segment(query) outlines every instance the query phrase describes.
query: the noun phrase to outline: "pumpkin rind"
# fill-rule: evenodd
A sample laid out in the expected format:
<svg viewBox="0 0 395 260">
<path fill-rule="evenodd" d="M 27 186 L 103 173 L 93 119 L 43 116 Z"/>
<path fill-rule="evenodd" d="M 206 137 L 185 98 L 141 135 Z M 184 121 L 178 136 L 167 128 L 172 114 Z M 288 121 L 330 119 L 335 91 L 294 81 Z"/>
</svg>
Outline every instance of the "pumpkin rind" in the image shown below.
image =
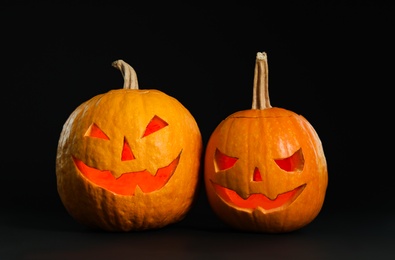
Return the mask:
<svg viewBox="0 0 395 260">
<path fill-rule="evenodd" d="M 85 102 L 75 109 L 64 124 L 58 144 L 56 163 L 57 186 L 60 197 L 69 214 L 79 222 L 85 225 L 110 231 L 126 231 L 156 229 L 182 220 L 190 209 L 195 198 L 199 178 L 200 160 L 202 145 L 201 135 L 197 124 L 190 112 L 176 99 L 158 90 L 149 90 L 129 89 L 123 88 L 98 95 Z M 159 169 L 167 166 L 179 157 L 179 161 L 170 179 L 159 189 L 149 192 L 143 192 L 137 185 L 133 195 L 122 195 L 100 186 L 86 178 L 74 163 L 73 158 L 77 158 L 88 165 L 102 171 L 110 170 L 115 179 L 123 175 L 145 170 L 154 175 Z M 146 126 L 155 115 L 167 122 L 167 126 L 147 136 L 143 136 Z M 108 136 L 109 140 L 97 138 L 90 138 L 84 135 L 93 122 Z M 121 155 L 125 138 L 133 151 L 134 160 L 121 161 Z"/>
<path fill-rule="evenodd" d="M 236 112 L 225 119 L 219 124 L 210 136 L 206 149 L 205 158 L 204 179 L 207 196 L 211 207 L 219 218 L 234 228 L 246 231 L 276 233 L 293 231 L 305 226 L 315 219 L 323 205 L 328 181 L 326 160 L 321 142 L 316 132 L 309 122 L 302 116 L 282 108 L 272 107 L 267 99 L 264 107 Z M 300 187 L 293 197 L 280 206 L 266 209 L 262 206 L 253 208 L 243 207 L 223 196 L 214 188 L 220 186 L 227 190 L 229 194 L 237 194 L 238 200 L 246 205 L 249 197 L 256 197 L 255 206 L 259 198 L 265 198 L 268 203 L 295 189 Z M 282 169 L 276 164 L 275 160 L 289 157 L 300 149 L 303 156 L 303 169 L 288 172 Z M 215 154 L 217 150 L 237 160 L 231 167 L 224 169 L 217 169 Z M 258 169 L 260 175 L 258 179 L 254 180 L 253 173 Z"/>
</svg>

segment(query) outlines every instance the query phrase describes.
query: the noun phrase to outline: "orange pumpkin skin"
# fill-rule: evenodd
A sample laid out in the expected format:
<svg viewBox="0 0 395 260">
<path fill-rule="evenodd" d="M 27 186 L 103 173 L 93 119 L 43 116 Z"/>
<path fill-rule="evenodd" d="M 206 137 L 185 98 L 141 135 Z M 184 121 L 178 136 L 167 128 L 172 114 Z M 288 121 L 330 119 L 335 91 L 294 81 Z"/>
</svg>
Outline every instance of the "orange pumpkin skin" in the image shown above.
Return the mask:
<svg viewBox="0 0 395 260">
<path fill-rule="evenodd" d="M 239 111 L 229 116 L 218 125 L 211 135 L 206 148 L 205 158 L 204 179 L 207 196 L 211 207 L 217 216 L 230 226 L 240 230 L 255 232 L 280 233 L 294 231 L 307 225 L 316 217 L 322 208 L 328 183 L 327 166 L 322 144 L 315 130 L 304 117 L 286 109 L 273 107 L 262 109 L 254 109 Z"/>
<path fill-rule="evenodd" d="M 60 197 L 66 209 L 73 218 L 84 225 L 109 231 L 134 231 L 160 228 L 182 220 L 190 209 L 195 198 L 199 177 L 200 159 L 202 148 L 201 135 L 197 124 L 190 112 L 176 99 L 158 90 L 119 89 L 95 96 L 82 104 L 73 111 L 63 126 L 58 145 L 56 163 L 57 186 Z"/>
</svg>

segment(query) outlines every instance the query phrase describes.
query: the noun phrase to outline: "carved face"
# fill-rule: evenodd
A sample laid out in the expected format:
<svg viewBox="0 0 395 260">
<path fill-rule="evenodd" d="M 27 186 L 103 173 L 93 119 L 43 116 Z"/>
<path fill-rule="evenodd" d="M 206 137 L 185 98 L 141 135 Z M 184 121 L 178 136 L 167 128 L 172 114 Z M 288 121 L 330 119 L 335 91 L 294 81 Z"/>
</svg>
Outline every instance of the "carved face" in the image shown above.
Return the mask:
<svg viewBox="0 0 395 260">
<path fill-rule="evenodd" d="M 283 232 L 297 229 L 312 221 L 320 210 L 323 203 L 327 182 L 326 162 L 320 142 L 314 130 L 303 117 L 282 109 L 274 108 L 262 110 L 249 110 L 238 112 L 224 120 L 216 129 L 211 136 L 206 150 L 205 167 L 205 183 L 209 201 L 211 206 L 218 216 L 230 225 L 243 230 L 269 232 Z"/>
<path fill-rule="evenodd" d="M 96 150 L 98 146 L 106 147 L 105 150 L 119 150 L 119 152 L 103 155 L 110 156 L 113 162 L 109 161 L 108 166 L 101 166 L 96 162 L 99 168 L 87 165 L 84 161 L 73 156 L 73 160 L 80 173 L 90 181 L 95 184 L 103 188 L 116 194 L 134 196 L 136 186 L 144 193 L 148 193 L 156 191 L 164 187 L 172 176 L 176 169 L 180 160 L 182 148 L 180 146 L 178 154 L 174 154 L 175 158 L 167 161 L 163 160 L 162 166 L 159 162 L 157 169 L 153 168 L 151 173 L 146 166 L 137 166 L 142 163 L 134 163 L 134 161 L 141 159 L 144 164 L 148 155 L 143 153 L 141 158 L 134 154 L 133 150 L 126 136 L 116 136 L 115 134 L 111 140 L 108 136 L 96 123 L 92 123 L 84 134 L 84 139 L 94 138 L 91 144 Z M 148 139 L 150 135 L 156 133 L 158 139 L 165 138 L 158 133 L 161 129 L 167 127 L 168 123 L 155 114 L 152 119 L 148 122 L 146 127 L 139 131 L 143 133 L 140 138 L 134 139 L 132 145 L 139 151 L 144 150 L 136 146 L 146 147 L 144 138 Z M 111 167 L 116 170 L 109 170 L 102 167 Z M 105 158 L 99 160 L 95 157 L 96 161 L 106 161 Z M 117 162 L 120 167 L 113 167 Z M 114 140 L 113 144 L 106 144 Z M 136 131 L 137 127 L 132 129 Z M 90 152 L 95 153 L 95 151 Z M 90 163 L 95 164 L 95 162 Z"/>
<path fill-rule="evenodd" d="M 226 202 L 236 207 L 255 210 L 259 208 L 261 211 L 268 212 L 278 210 L 291 204 L 301 193 L 307 184 L 302 181 L 300 185 L 296 187 L 290 187 L 292 190 L 278 190 L 278 193 L 272 197 L 268 197 L 264 191 L 260 192 L 259 188 L 265 186 L 261 173 L 258 167 L 255 167 L 253 171 L 250 172 L 250 184 L 250 192 L 243 197 L 237 193 L 237 191 L 221 185 L 211 180 L 211 182 L 217 194 Z M 302 150 L 300 149 L 289 157 L 282 159 L 273 159 L 273 162 L 282 170 L 290 174 L 302 174 L 303 166 L 304 162 Z M 239 174 L 235 171 L 230 170 L 239 159 L 235 157 L 230 157 L 216 149 L 214 162 L 217 173 L 223 172 L 227 175 L 236 175 L 232 178 L 240 178 Z M 284 175 L 283 179 L 292 178 L 289 176 L 285 176 L 284 172 L 280 171 L 280 174 Z M 265 182 L 271 182 L 270 177 L 274 176 L 269 176 L 265 178 Z"/>
<path fill-rule="evenodd" d="M 126 90 L 122 89 L 97 96 L 79 106 L 71 115 L 64 126 L 58 146 L 57 167 L 58 189 L 63 203 L 71 215 L 84 224 L 109 230 L 136 230 L 160 227 L 181 220 L 189 209 L 194 198 L 198 180 L 201 149 L 201 137 L 196 122 L 187 110 L 175 99 L 155 90 Z"/>
</svg>

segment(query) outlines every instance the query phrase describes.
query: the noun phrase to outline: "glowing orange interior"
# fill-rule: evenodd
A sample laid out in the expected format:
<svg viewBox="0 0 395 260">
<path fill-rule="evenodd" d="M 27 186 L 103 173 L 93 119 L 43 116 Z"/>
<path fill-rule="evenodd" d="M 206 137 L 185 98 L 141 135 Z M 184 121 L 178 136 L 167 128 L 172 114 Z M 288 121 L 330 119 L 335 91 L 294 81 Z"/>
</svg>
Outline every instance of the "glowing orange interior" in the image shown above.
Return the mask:
<svg viewBox="0 0 395 260">
<path fill-rule="evenodd" d="M 277 208 L 290 203 L 301 193 L 305 186 L 305 185 L 300 186 L 290 191 L 280 194 L 273 200 L 267 197 L 263 194 L 251 194 L 248 198 L 244 199 L 241 197 L 234 191 L 212 182 L 212 184 L 217 193 L 221 198 L 227 202 L 232 204 L 238 207 L 250 209 L 254 209 L 260 207 L 266 210 Z"/>
<path fill-rule="evenodd" d="M 88 129 L 85 134 L 85 136 L 104 139 L 106 140 L 109 140 L 109 138 L 97 125 L 93 123 Z"/>
<path fill-rule="evenodd" d="M 254 193 L 250 195 L 245 199 L 240 196 L 233 190 L 224 187 L 218 184 L 212 183 L 214 188 L 219 196 L 227 202 L 233 204 L 238 207 L 253 209 L 260 207 L 266 210 L 274 209 L 290 203 L 297 197 L 304 188 L 305 184 L 294 189 L 295 190 L 288 191 L 278 195 L 275 199 L 271 199 L 263 194 Z M 282 169 L 288 172 L 301 171 L 304 166 L 304 157 L 301 149 L 300 149 L 289 157 L 280 159 L 275 159 L 276 164 Z M 238 159 L 227 155 L 216 149 L 214 160 L 214 164 L 217 172 L 229 169 L 234 166 Z M 262 177 L 258 168 L 256 167 L 253 173 L 253 181 L 257 182 L 262 181 Z"/>
<path fill-rule="evenodd" d="M 158 169 L 155 175 L 153 175 L 146 170 L 135 172 L 130 172 L 124 173 L 118 178 L 114 177 L 110 170 L 99 170 L 86 164 L 77 158 L 73 157 L 74 162 L 80 172 L 88 179 L 92 182 L 108 190 L 121 195 L 134 195 L 136 187 L 137 185 L 145 193 L 152 192 L 161 188 L 165 185 L 175 171 L 179 162 L 181 152 L 177 158 L 172 161 L 169 165 Z"/>
<path fill-rule="evenodd" d="M 147 136 L 167 126 L 169 124 L 159 117 L 155 115 L 151 120 L 147 126 L 145 131 L 143 135 L 143 137 Z"/>
<path fill-rule="evenodd" d="M 135 159 L 134 155 L 126 139 L 127 138 L 124 138 L 124 142 L 123 147 L 121 158 L 122 161 L 132 160 Z"/>
<path fill-rule="evenodd" d="M 253 174 L 253 181 L 262 181 L 262 179 L 259 169 L 256 167 Z"/>
<path fill-rule="evenodd" d="M 284 170 L 289 172 L 296 171 L 300 171 L 303 169 L 304 165 L 304 159 L 302 151 L 302 149 L 300 149 L 291 156 L 287 158 L 281 159 L 275 159 L 275 161 L 280 168 Z"/>
<path fill-rule="evenodd" d="M 121 195 L 133 195 L 137 185 L 144 193 L 152 192 L 163 187 L 167 182 L 174 172 L 178 165 L 181 153 L 180 153 L 177 158 L 172 161 L 169 165 L 158 169 L 154 175 L 146 170 L 136 171 L 138 172 L 127 172 L 116 178 L 115 178 L 110 170 L 99 170 L 93 167 L 88 166 L 82 161 L 74 157 L 73 158 L 75 164 L 81 173 L 92 182 L 106 189 Z M 159 117 L 155 115 L 148 124 L 142 137 L 147 136 L 167 126 L 169 124 Z M 92 123 L 86 132 L 84 136 L 103 139 L 110 140 L 108 136 L 94 123 Z M 126 138 L 124 138 L 121 156 L 121 161 L 127 161 L 136 159 Z"/>
<path fill-rule="evenodd" d="M 217 149 L 216 148 L 215 155 L 215 166 L 217 171 L 220 171 L 228 169 L 234 166 L 234 165 L 238 159 L 238 158 L 228 156 Z"/>
</svg>

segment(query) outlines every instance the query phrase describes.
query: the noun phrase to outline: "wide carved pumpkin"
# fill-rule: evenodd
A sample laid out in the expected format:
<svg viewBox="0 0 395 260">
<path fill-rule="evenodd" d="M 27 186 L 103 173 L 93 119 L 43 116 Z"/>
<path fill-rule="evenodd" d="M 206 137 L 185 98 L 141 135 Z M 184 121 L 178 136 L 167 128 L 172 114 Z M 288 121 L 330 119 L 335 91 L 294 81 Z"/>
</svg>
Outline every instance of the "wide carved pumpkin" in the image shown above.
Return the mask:
<svg viewBox="0 0 395 260">
<path fill-rule="evenodd" d="M 57 188 L 62 202 L 69 214 L 79 222 L 89 227 L 112 231 L 126 231 L 156 229 L 182 220 L 190 209 L 195 199 L 199 178 L 200 161 L 202 149 L 201 133 L 195 120 L 189 111 L 176 99 L 158 90 L 152 89 L 139 89 L 135 70 L 121 59 L 112 64 L 121 71 L 124 77 L 124 87 L 98 95 L 83 103 L 73 111 L 63 126 L 58 145 L 56 163 Z"/>
<path fill-rule="evenodd" d="M 321 141 L 313 127 L 304 117 L 286 109 L 271 106 L 268 93 L 268 70 L 266 53 L 258 51 L 256 59 L 253 94 L 252 108 L 247 110 L 235 112 L 220 123 L 210 136 L 206 149 L 205 158 L 204 178 L 206 191 L 210 205 L 217 216 L 232 227 L 243 231 L 275 233 L 288 232 L 302 228 L 314 220 L 321 210 L 325 196 L 328 182 L 327 165 Z"/>
</svg>

